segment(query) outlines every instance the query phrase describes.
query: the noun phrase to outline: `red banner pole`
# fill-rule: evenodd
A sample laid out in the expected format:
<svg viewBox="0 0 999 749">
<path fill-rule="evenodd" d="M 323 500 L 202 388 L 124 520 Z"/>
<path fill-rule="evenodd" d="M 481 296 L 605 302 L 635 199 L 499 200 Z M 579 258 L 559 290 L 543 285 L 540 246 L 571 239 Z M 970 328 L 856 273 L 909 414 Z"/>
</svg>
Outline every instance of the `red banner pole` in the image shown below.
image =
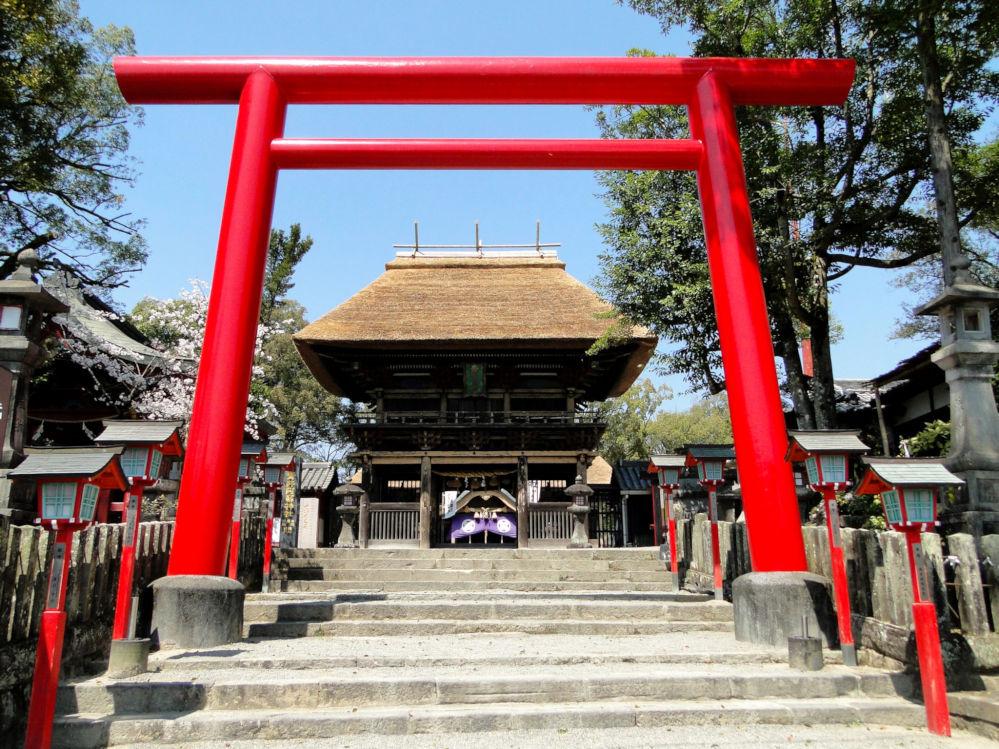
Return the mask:
<svg viewBox="0 0 999 749">
<path fill-rule="evenodd" d="M 852 614 L 843 548 L 841 542 L 838 505 L 833 488 L 822 488 L 826 520 L 834 594 L 836 603 L 836 611 L 841 652 L 846 666 L 857 667 L 856 651 L 852 631 Z"/>
<path fill-rule="evenodd" d="M 268 504 L 263 551 L 262 586 L 262 592 L 266 593 L 269 592 L 269 578 L 271 565 L 272 549 L 272 532 L 274 519 L 276 499 L 276 488 L 270 485 L 268 495 Z"/>
<path fill-rule="evenodd" d="M 119 572 L 114 623 L 112 633 L 112 639 L 117 640 L 133 636 L 131 629 L 131 622 L 133 606 L 133 585 L 135 558 L 144 489 L 144 484 L 134 478 L 125 500 L 125 526 Z"/>
<path fill-rule="evenodd" d="M 724 583 L 720 555 L 720 542 L 718 525 L 717 500 L 717 490 L 713 484 L 708 486 L 709 510 L 709 515 L 711 530 L 711 547 L 715 600 L 724 600 L 723 587 Z"/>
<path fill-rule="evenodd" d="M 766 304 L 753 233 L 751 212 L 732 100 L 727 88 L 712 71 L 701 77 L 688 110 L 692 135 L 704 144 L 704 157 L 697 174 L 710 273 L 746 517 L 752 566 L 755 572 L 808 570 L 791 467 L 785 460 L 787 441 Z"/>
<path fill-rule="evenodd" d="M 672 489 L 665 487 L 665 509 L 667 520 L 669 539 L 669 543 L 671 574 L 674 592 L 679 590 L 678 562 L 677 554 L 676 521 L 672 513 L 671 501 Z"/>
<path fill-rule="evenodd" d="M 923 697 L 927 719 L 927 728 L 933 734 L 951 736 L 949 709 L 936 612 L 928 582 L 924 580 L 921 565 L 921 531 L 917 528 L 909 528 L 905 534 L 912 582 L 914 603 L 912 609 Z"/>
<path fill-rule="evenodd" d="M 65 597 L 72 547 L 73 527 L 57 528 L 55 542 L 52 549 L 45 607 L 41 616 L 30 702 L 25 749 L 46 749 L 50 746 L 66 620 Z"/>
<path fill-rule="evenodd" d="M 226 538 L 230 528 L 230 505 L 223 497 L 232 496 L 232 478 L 237 474 L 261 299 L 277 173 L 270 156 L 270 142 L 282 134 L 286 107 L 275 80 L 261 68 L 248 75 L 240 96 L 231 164 L 193 407 L 168 575 L 221 575 L 226 569 Z"/>
</svg>

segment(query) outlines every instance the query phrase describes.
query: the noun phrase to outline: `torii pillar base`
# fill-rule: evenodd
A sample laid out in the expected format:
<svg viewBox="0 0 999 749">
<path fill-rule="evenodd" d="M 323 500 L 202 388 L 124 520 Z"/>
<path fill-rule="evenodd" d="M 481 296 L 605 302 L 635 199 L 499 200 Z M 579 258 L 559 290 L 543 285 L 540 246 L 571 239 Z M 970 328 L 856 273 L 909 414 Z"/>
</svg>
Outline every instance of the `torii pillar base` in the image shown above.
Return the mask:
<svg viewBox="0 0 999 749">
<path fill-rule="evenodd" d="M 837 624 L 829 581 L 822 576 L 805 572 L 757 572 L 742 575 L 733 582 L 732 589 L 736 640 L 786 648 L 790 637 L 802 635 L 802 619 L 807 616 L 809 633 L 822 639 L 825 647 L 836 647 L 838 643 Z"/>
<path fill-rule="evenodd" d="M 238 642 L 242 640 L 243 610 L 245 587 L 231 578 L 220 576 L 176 575 L 160 578 L 152 583 L 154 599 L 151 637 L 160 649 L 207 648 Z"/>
</svg>

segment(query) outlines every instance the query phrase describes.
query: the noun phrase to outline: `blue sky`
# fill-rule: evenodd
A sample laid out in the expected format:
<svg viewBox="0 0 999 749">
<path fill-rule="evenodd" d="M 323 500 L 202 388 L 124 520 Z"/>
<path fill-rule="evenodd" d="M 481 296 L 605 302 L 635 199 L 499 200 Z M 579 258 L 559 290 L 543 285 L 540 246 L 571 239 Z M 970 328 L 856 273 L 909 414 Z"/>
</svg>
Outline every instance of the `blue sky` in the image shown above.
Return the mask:
<svg viewBox="0 0 999 749">
<path fill-rule="evenodd" d="M 81 0 L 81 12 L 97 24 L 114 23 L 134 29 L 138 54 L 161 55 L 569 55 L 620 56 L 635 46 L 680 56 L 689 53 L 684 33 L 663 37 L 656 22 L 608 0 L 468 0 L 276 2 L 133 2 Z M 411 241 L 413 220 L 420 220 L 421 243 L 471 243 L 476 219 L 480 221 L 483 242 L 533 242 L 535 221 L 542 220 L 542 240 L 561 242 L 560 252 L 571 274 L 589 283 L 598 273 L 600 239 L 594 226 L 607 214 L 592 172 L 497 171 L 350 171 L 342 172 L 286 172 L 281 174 L 273 226 L 281 229 L 297 221 L 316 243 L 298 270 L 292 295 L 305 305 L 312 320 L 375 279 L 394 252 L 391 244 Z M 150 106 L 145 109 L 145 125 L 133 134 L 132 154 L 140 161 L 140 178 L 127 195 L 129 208 L 147 221 L 150 262 L 115 298 L 127 309 L 144 296 L 173 297 L 193 278 L 211 279 L 235 116 L 235 106 Z M 597 137 L 592 114 L 579 107 L 338 107 L 291 107 L 286 128 L 288 136 L 345 137 Z M 844 339 L 834 347 L 834 367 L 838 378 L 866 378 L 886 370 L 925 343 L 887 340 L 905 291 L 890 288 L 888 272 L 857 269 L 843 279 L 833 299 L 833 311 L 844 326 Z M 679 395 L 666 408 L 679 409 L 691 402 L 680 377 L 665 379 Z"/>
</svg>

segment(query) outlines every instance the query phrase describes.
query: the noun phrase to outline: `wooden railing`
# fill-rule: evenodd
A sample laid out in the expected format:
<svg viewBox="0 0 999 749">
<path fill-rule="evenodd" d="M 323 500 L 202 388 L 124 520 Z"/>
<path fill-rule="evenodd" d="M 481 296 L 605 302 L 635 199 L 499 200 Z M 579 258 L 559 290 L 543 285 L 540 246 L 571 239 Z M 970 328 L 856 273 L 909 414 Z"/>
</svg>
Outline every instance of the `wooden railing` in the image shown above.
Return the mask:
<svg viewBox="0 0 999 749">
<path fill-rule="evenodd" d="M 568 504 L 563 502 L 538 502 L 529 505 L 529 541 L 532 547 L 549 545 L 564 546 L 571 538 L 573 523 L 572 517 L 567 510 Z"/>
<path fill-rule="evenodd" d="M 354 415 L 351 423 L 360 425 L 377 424 L 488 424 L 587 425 L 602 424 L 601 415 L 596 411 L 571 412 L 551 411 L 452 411 L 445 412 L 431 411 L 389 411 L 380 413 L 367 412 Z"/>
<path fill-rule="evenodd" d="M 419 508 L 411 503 L 377 503 L 371 502 L 368 507 L 369 513 L 369 531 L 368 546 L 389 545 L 397 545 L 401 546 L 418 545 L 419 541 Z"/>
</svg>

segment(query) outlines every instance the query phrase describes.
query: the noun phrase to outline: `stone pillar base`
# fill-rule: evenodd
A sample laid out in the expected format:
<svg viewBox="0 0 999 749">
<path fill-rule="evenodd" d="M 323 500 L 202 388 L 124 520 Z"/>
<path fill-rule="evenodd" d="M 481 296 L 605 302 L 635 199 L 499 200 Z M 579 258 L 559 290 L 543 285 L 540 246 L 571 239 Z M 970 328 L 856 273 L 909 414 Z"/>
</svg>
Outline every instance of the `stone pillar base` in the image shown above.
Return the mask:
<svg viewBox="0 0 999 749">
<path fill-rule="evenodd" d="M 228 577 L 212 576 L 179 575 L 160 578 L 152 583 L 154 599 L 151 637 L 160 649 L 193 648 L 207 648 L 238 642 L 242 639 L 243 609 L 245 590 L 242 584 Z"/>
<path fill-rule="evenodd" d="M 112 678 L 125 678 L 144 673 L 148 670 L 148 657 L 151 642 L 147 637 L 112 640 L 110 651 L 109 663 L 106 675 Z"/>
<path fill-rule="evenodd" d="M 742 575 L 733 582 L 732 589 L 736 640 L 786 648 L 790 637 L 802 635 L 802 618 L 808 616 L 808 629 L 812 636 L 820 637 L 828 648 L 838 644 L 837 624 L 833 607 L 830 583 L 825 577 L 806 572 L 757 572 Z"/>
</svg>

